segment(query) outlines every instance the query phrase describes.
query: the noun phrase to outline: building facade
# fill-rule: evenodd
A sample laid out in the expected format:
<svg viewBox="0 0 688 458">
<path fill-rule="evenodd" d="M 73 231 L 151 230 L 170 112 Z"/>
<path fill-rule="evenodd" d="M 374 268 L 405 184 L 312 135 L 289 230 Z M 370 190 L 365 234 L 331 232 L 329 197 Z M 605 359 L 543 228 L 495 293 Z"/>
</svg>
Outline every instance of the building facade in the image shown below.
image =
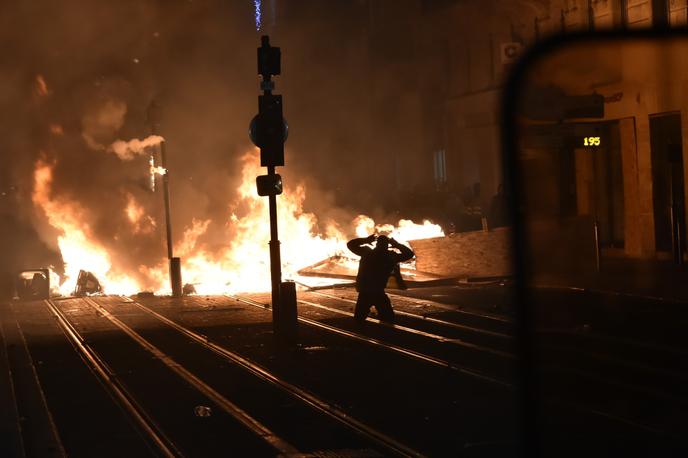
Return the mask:
<svg viewBox="0 0 688 458">
<path fill-rule="evenodd" d="M 382 137 L 394 139 L 383 148 L 396 164 L 397 191 L 445 188 L 459 193 L 467 189 L 479 190 L 478 200 L 485 214 L 502 180 L 499 106 L 504 83 L 515 60 L 529 45 L 550 35 L 567 31 L 685 26 L 688 22 L 687 0 L 509 0 L 460 1 L 379 0 L 370 2 L 370 53 L 375 116 L 384 116 L 387 121 Z M 579 215 L 592 215 L 599 219 L 603 246 L 606 253 L 641 258 L 666 257 L 671 250 L 670 223 L 666 223 L 669 175 L 661 151 L 674 148 L 658 140 L 670 136 L 672 144 L 683 144 L 681 156 L 685 155 L 688 120 L 688 104 L 682 96 L 661 91 L 655 95 L 645 76 L 637 81 L 626 64 L 592 88 L 588 87 L 580 93 L 600 92 L 609 99 L 605 105 L 605 118 L 595 126 L 606 131 L 608 152 L 591 157 L 576 151 L 567 152 L 571 191 L 561 205 Z M 604 167 L 610 171 L 605 183 L 606 196 L 591 191 L 592 176 Z M 668 57 L 653 56 L 645 69 L 665 69 L 674 62 Z M 438 172 L 438 151 L 442 151 L 444 174 Z M 687 161 L 683 159 L 681 176 L 685 175 Z M 586 123 L 569 121 L 586 129 Z"/>
</svg>

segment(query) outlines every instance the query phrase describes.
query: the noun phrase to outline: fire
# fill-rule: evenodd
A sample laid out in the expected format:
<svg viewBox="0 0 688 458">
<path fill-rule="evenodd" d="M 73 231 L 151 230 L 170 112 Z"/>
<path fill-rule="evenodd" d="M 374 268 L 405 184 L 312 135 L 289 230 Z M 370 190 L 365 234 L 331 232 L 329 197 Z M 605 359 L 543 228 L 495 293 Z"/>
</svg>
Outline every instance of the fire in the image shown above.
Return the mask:
<svg viewBox="0 0 688 458">
<path fill-rule="evenodd" d="M 43 97 L 49 95 L 49 90 L 45 79 L 42 74 L 41 76 L 40 74 L 36 76 L 35 81 L 35 93 L 39 96 Z"/>
<path fill-rule="evenodd" d="M 112 265 L 107 251 L 103 246 L 93 239 L 89 225 L 84 220 L 84 210 L 75 202 L 68 202 L 51 196 L 51 188 L 55 163 L 50 163 L 42 159 L 37 162 L 34 174 L 34 187 L 32 195 L 32 202 L 43 211 L 50 225 L 58 231 L 57 241 L 65 266 L 64 280 L 60 286 L 60 293 L 66 295 L 71 294 L 75 287 L 79 271 L 83 269 L 93 272 L 107 287 L 110 292 L 116 293 L 129 294 L 137 291 L 138 285 L 128 275 L 111 271 Z"/>
<path fill-rule="evenodd" d="M 211 294 L 266 291 L 270 290 L 268 199 L 257 195 L 255 187 L 255 176 L 262 174 L 257 151 L 251 151 L 242 158 L 242 179 L 238 190 L 238 199 L 230 206 L 231 216 L 224 226 L 226 245 L 219 247 L 210 245 L 204 240 L 213 221 L 194 219 L 174 248 L 175 254 L 181 258 L 183 282 L 193 284 L 199 294 Z M 94 239 L 78 203 L 52 197 L 50 190 L 54 165 L 41 160 L 36 164 L 33 200 L 35 205 L 43 210 L 49 223 L 58 231 L 58 244 L 66 265 L 66 280 L 60 289 L 64 295 L 72 291 L 79 269 L 89 270 L 99 278 L 106 292 L 128 294 L 144 289 L 152 289 L 159 293 L 169 292 L 167 260 L 163 259 L 155 266 L 140 265 L 135 277 L 146 279 L 138 283 L 112 265 L 106 249 Z M 283 278 L 299 280 L 297 271 L 331 256 L 346 256 L 348 235 L 366 236 L 374 232 L 388 235 L 403 243 L 414 239 L 443 236 L 441 228 L 427 221 L 418 224 L 402 219 L 396 227 L 390 224 L 376 225 L 372 219 L 361 214 L 343 228 L 332 222 L 320 230 L 317 215 L 302 211 L 307 192 L 303 185 L 297 185 L 292 188 L 285 186 L 285 192 L 278 197 L 278 222 Z M 128 194 L 124 213 L 131 224 L 130 229 L 133 234 L 154 230 L 155 222 L 132 195 Z"/>
<path fill-rule="evenodd" d="M 127 200 L 127 204 L 124 211 L 127 218 L 132 226 L 132 232 L 136 234 L 140 233 L 145 234 L 151 233 L 155 230 L 157 225 L 155 220 L 149 215 L 145 215 L 145 209 L 137 201 L 131 193 L 126 193 Z"/>
<path fill-rule="evenodd" d="M 388 236 L 402 243 L 406 243 L 411 240 L 439 237 L 445 236 L 440 226 L 431 222 L 426 220 L 421 225 L 417 224 L 410 220 L 401 219 L 397 226 L 389 224 L 376 225 L 373 219 L 365 215 L 359 215 L 354 220 L 355 232 L 358 237 L 366 237 L 372 233 L 383 234 Z"/>
<path fill-rule="evenodd" d="M 167 174 L 167 170 L 163 167 L 155 165 L 155 156 L 151 154 L 149 158 L 149 167 L 150 187 L 151 191 L 155 191 L 156 187 L 156 175 L 162 176 Z"/>
</svg>

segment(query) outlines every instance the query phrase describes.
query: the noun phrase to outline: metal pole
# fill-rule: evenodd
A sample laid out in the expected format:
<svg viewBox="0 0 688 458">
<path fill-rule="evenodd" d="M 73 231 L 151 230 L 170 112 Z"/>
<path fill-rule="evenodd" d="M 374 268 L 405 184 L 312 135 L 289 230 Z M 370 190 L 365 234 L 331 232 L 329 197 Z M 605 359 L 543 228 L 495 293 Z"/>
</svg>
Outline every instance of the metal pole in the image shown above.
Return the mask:
<svg viewBox="0 0 688 458">
<path fill-rule="evenodd" d="M 683 225 L 681 219 L 678 219 L 676 224 L 677 228 L 677 252 L 678 250 L 677 264 L 681 267 L 684 263 L 683 255 L 684 249 Z"/>
<path fill-rule="evenodd" d="M 683 191 L 680 186 L 676 189 L 674 178 L 677 170 L 675 163 L 670 162 L 669 186 L 670 200 L 669 211 L 671 232 L 672 250 L 672 255 L 674 263 L 680 267 L 683 263 L 683 246 L 681 213 L 681 199 L 676 199 L 677 191 L 682 193 Z M 679 173 L 683 172 L 682 168 L 680 168 Z"/>
<path fill-rule="evenodd" d="M 620 6 L 621 16 L 620 14 L 621 29 L 623 30 L 627 29 L 629 24 L 628 21 L 628 0 L 620 0 Z"/>
<path fill-rule="evenodd" d="M 259 98 L 259 113 L 251 123 L 250 134 L 253 143 L 261 149 L 261 166 L 267 166 L 267 177 L 274 183 L 277 178 L 275 170 L 277 166 L 284 166 L 283 149 L 283 144 L 286 139 L 287 128 L 282 113 L 281 96 L 273 96 L 274 83 L 270 77 L 281 74 L 280 63 L 280 49 L 271 47 L 268 36 L 261 36 L 261 45 L 258 49 L 258 73 L 263 79 L 260 86 L 263 93 Z M 289 331 L 289 327 L 283 325 L 281 316 L 282 308 L 280 243 L 278 237 L 277 204 L 277 187 L 266 194 L 261 193 L 259 184 L 259 195 L 268 195 L 270 226 L 270 239 L 269 243 L 272 298 L 272 309 L 273 331 L 276 336 L 281 336 L 284 331 Z M 278 190 L 281 194 L 281 182 Z M 284 297 L 292 297 L 288 293 Z M 281 132 L 282 138 L 277 137 Z M 286 308 L 287 312 L 292 309 Z"/>
<path fill-rule="evenodd" d="M 595 248 L 596 270 L 599 273 L 601 270 L 601 251 L 599 235 L 599 224 L 597 220 L 594 220 L 594 240 Z"/>
<path fill-rule="evenodd" d="M 173 258 L 173 250 L 171 226 L 170 206 L 169 189 L 169 170 L 167 167 L 167 161 L 165 143 L 164 141 L 160 143 L 161 163 L 166 172 L 162 177 L 163 179 L 163 194 L 165 210 L 166 224 L 167 252 L 169 261 Z"/>
<path fill-rule="evenodd" d="M 276 195 L 272 194 L 269 197 L 269 207 L 270 229 L 271 236 L 269 244 L 271 273 L 272 297 L 272 307 L 273 331 L 277 334 L 279 325 L 280 294 L 281 274 L 281 267 L 280 244 L 278 237 L 277 206 Z M 275 166 L 268 166 L 268 175 L 275 175 Z"/>
<path fill-rule="evenodd" d="M 168 270 L 171 289 L 174 297 L 182 296 L 180 259 L 174 258 L 173 249 L 173 244 L 171 224 L 171 219 L 169 189 L 169 170 L 167 165 L 166 146 L 165 140 L 159 144 L 161 165 L 165 171 L 162 177 L 163 183 L 163 196 L 165 213 L 166 229 L 166 236 L 168 263 Z M 151 126 L 151 131 L 153 135 L 158 135 L 159 113 L 159 107 L 153 100 L 149 108 L 149 119 Z"/>
</svg>

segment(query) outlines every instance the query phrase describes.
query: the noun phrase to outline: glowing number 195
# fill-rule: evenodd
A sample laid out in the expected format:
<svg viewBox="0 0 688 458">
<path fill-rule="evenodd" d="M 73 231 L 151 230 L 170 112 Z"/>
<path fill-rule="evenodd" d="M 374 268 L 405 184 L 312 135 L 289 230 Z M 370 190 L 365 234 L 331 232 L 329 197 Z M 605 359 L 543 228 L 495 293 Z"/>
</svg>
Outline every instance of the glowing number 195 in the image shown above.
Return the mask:
<svg viewBox="0 0 688 458">
<path fill-rule="evenodd" d="M 584 140 L 584 146 L 599 146 L 601 143 L 600 137 L 585 137 Z"/>
</svg>

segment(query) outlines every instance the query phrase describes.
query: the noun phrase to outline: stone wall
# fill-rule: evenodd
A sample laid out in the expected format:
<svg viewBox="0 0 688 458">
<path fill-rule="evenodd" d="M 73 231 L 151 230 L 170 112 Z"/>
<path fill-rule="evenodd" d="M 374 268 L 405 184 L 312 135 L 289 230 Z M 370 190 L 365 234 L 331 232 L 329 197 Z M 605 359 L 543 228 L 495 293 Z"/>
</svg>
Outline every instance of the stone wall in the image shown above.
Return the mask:
<svg viewBox="0 0 688 458">
<path fill-rule="evenodd" d="M 411 241 L 410 244 L 416 254 L 416 266 L 417 270 L 445 276 L 460 277 L 476 277 L 508 275 L 512 273 L 511 258 L 511 231 L 506 228 L 498 228 L 488 231 L 476 231 L 453 234 L 443 237 Z"/>
<path fill-rule="evenodd" d="M 453 234 L 443 237 L 411 241 L 410 244 L 416 254 L 416 268 L 420 271 L 448 277 L 486 277 L 512 275 L 513 271 L 511 246 L 512 242 L 512 231 L 507 228 L 497 228 L 489 231 L 478 231 Z M 526 228 L 529 245 L 528 261 L 532 273 L 536 275 L 559 274 L 573 274 L 577 275 L 587 272 L 594 272 L 596 256 L 592 217 L 576 217 L 560 220 L 538 221 L 531 222 Z"/>
</svg>

